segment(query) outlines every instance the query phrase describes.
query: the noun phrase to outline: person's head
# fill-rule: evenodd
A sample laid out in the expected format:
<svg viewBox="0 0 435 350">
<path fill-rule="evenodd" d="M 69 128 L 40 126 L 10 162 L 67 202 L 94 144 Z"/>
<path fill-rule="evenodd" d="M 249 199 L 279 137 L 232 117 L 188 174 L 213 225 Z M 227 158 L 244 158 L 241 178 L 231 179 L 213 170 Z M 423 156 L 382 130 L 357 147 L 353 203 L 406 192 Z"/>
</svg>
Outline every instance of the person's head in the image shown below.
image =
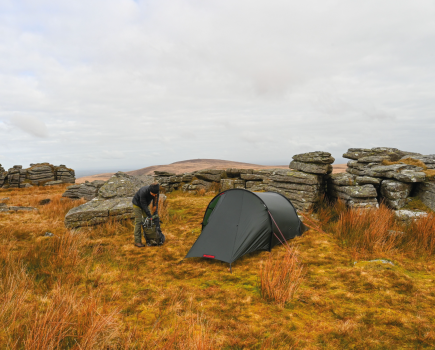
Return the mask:
<svg viewBox="0 0 435 350">
<path fill-rule="evenodd" d="M 159 192 L 159 185 L 158 183 L 154 183 L 150 185 L 150 191 L 151 195 L 156 196 Z"/>
</svg>

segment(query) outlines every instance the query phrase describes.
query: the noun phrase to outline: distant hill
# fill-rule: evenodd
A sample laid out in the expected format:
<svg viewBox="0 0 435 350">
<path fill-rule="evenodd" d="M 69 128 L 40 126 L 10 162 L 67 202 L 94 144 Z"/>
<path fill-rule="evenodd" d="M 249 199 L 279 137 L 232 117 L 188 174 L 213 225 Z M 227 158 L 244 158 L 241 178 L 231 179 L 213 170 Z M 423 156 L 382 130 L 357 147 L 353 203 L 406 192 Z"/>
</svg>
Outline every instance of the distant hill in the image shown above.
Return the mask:
<svg viewBox="0 0 435 350">
<path fill-rule="evenodd" d="M 257 169 L 262 169 L 279 168 L 288 169 L 288 165 L 284 165 L 268 166 L 248 163 L 214 159 L 194 159 L 188 160 L 180 161 L 165 165 L 157 165 L 126 172 L 128 174 L 136 176 L 154 174 L 154 171 L 164 171 L 178 174 L 182 173 L 191 172 L 203 169 L 224 169 L 231 168 L 248 169 L 252 168 Z M 86 181 L 101 180 L 108 180 L 114 173 L 102 173 L 104 174 L 99 174 L 78 178 L 76 182 L 81 183 Z M 334 170 L 334 172 L 344 172 L 341 168 L 346 165 L 333 165 L 338 171 Z"/>
</svg>

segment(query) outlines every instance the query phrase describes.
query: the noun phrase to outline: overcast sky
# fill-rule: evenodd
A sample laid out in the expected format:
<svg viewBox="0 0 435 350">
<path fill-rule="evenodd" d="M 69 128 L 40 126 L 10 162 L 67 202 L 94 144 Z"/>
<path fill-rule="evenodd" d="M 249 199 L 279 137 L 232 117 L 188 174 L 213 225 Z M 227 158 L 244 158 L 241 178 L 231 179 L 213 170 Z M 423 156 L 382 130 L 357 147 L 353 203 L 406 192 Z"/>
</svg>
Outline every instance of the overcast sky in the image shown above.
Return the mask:
<svg viewBox="0 0 435 350">
<path fill-rule="evenodd" d="M 76 0 L 72 1 L 38 0 L 0 0 L 0 162 L 6 168 L 18 163 L 27 166 L 32 162 L 63 163 L 79 171 L 128 170 L 194 158 L 211 158 L 268 164 L 288 164 L 294 154 L 318 150 L 328 151 L 342 163 L 341 155 L 350 147 L 388 146 L 428 154 L 435 152 L 435 1 L 393 1 L 189 0 Z"/>
</svg>

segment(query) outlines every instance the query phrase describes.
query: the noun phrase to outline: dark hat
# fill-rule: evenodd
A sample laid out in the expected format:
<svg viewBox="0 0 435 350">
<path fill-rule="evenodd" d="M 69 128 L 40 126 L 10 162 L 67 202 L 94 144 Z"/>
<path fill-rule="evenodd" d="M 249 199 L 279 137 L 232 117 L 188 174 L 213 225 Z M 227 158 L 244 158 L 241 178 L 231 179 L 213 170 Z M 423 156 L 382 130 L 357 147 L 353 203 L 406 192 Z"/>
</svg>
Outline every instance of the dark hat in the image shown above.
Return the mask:
<svg viewBox="0 0 435 350">
<path fill-rule="evenodd" d="M 150 186 L 150 192 L 155 193 L 155 194 L 159 193 L 159 184 L 153 184 L 151 185 Z"/>
</svg>

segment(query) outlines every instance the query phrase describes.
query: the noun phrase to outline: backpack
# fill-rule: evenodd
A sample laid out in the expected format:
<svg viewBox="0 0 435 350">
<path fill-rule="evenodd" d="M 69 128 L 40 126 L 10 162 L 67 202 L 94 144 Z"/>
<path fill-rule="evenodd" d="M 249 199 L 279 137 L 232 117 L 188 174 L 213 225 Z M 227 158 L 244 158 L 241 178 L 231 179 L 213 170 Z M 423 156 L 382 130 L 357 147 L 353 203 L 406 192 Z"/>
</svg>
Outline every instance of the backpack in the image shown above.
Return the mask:
<svg viewBox="0 0 435 350">
<path fill-rule="evenodd" d="M 150 219 L 146 218 L 144 222 L 142 222 L 142 226 L 144 231 L 144 235 L 146 240 L 147 245 L 154 246 L 158 246 L 162 245 L 165 241 L 165 237 L 161 230 L 158 216 L 157 218 Z"/>
</svg>

